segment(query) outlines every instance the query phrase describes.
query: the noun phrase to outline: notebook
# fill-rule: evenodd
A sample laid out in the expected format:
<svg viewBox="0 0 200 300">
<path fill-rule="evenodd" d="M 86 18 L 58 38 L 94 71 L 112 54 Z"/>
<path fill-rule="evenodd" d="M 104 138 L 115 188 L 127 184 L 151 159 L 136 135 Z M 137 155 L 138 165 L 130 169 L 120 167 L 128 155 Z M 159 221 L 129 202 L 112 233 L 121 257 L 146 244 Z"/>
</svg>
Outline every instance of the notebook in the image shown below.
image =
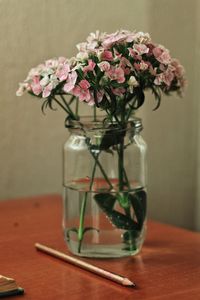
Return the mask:
<svg viewBox="0 0 200 300">
<path fill-rule="evenodd" d="M 10 278 L 0 275 L 0 298 L 4 297 L 9 296 L 19 295 L 24 293 L 24 289 L 18 286 L 15 280 L 11 278 Z"/>
</svg>

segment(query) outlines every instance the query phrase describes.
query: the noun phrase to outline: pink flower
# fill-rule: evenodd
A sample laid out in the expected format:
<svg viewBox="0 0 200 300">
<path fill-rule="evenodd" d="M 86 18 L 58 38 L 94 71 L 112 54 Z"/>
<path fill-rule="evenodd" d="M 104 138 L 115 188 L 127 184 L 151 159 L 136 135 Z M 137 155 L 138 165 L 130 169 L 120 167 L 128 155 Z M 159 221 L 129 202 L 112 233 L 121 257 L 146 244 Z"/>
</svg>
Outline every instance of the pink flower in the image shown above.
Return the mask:
<svg viewBox="0 0 200 300">
<path fill-rule="evenodd" d="M 149 52 L 149 48 L 144 44 L 134 44 L 133 49 L 138 55 L 140 55 L 145 54 Z"/>
<path fill-rule="evenodd" d="M 120 67 L 117 68 L 111 67 L 109 71 L 105 73 L 107 74 L 106 75 L 112 80 L 116 80 L 119 83 L 123 83 L 125 81 L 124 72 L 122 68 Z"/>
<path fill-rule="evenodd" d="M 106 61 L 101 61 L 103 62 L 98 63 L 98 66 L 102 72 L 107 71 L 110 69 L 110 63 Z"/>
<path fill-rule="evenodd" d="M 166 69 L 166 66 L 164 64 L 160 64 L 159 67 L 159 68 L 163 73 Z"/>
<path fill-rule="evenodd" d="M 86 73 L 89 71 L 93 71 L 96 65 L 90 58 L 88 61 L 88 65 L 83 67 L 83 72 Z"/>
<path fill-rule="evenodd" d="M 166 71 L 157 75 L 154 81 L 155 84 L 157 85 L 161 85 L 163 83 L 167 85 L 169 88 L 174 78 L 174 76 L 173 72 L 169 69 L 166 70 Z"/>
<path fill-rule="evenodd" d="M 160 47 L 154 47 L 152 50 L 152 52 L 156 58 L 160 56 L 161 56 L 162 52 L 163 54 L 163 49 Z"/>
<path fill-rule="evenodd" d="M 49 83 L 44 89 L 42 95 L 43 98 L 45 98 L 49 96 L 50 95 L 53 88 L 53 87 L 52 83 Z"/>
<path fill-rule="evenodd" d="M 138 60 L 142 60 L 142 57 L 141 56 L 137 54 L 138 53 L 131 48 L 128 48 L 129 52 L 129 55 L 133 57 L 134 59 Z"/>
<path fill-rule="evenodd" d="M 120 61 L 119 66 L 123 68 L 124 67 L 128 66 L 128 67 L 132 68 L 132 65 L 130 61 L 125 57 L 121 57 Z"/>
<path fill-rule="evenodd" d="M 132 48 L 128 48 L 129 52 L 129 55 L 133 57 L 137 54 L 136 53 Z"/>
<path fill-rule="evenodd" d="M 42 92 L 42 86 L 40 84 L 40 77 L 38 76 L 34 76 L 33 78 L 33 82 L 31 84 L 31 88 L 33 93 L 37 96 Z"/>
<path fill-rule="evenodd" d="M 90 83 L 86 80 L 82 80 L 79 82 L 79 86 L 83 89 L 85 90 L 89 89 L 90 85 Z"/>
<path fill-rule="evenodd" d="M 74 96 L 78 97 L 80 101 L 89 101 L 91 97 L 89 90 L 85 90 L 83 89 L 79 86 L 75 86 L 73 90 L 71 91 Z"/>
<path fill-rule="evenodd" d="M 134 63 L 134 67 L 138 72 L 140 69 L 140 63 Z"/>
<path fill-rule="evenodd" d="M 107 35 L 104 39 L 102 43 L 103 47 L 108 48 L 112 45 L 112 44 L 121 42 L 125 40 L 126 39 L 126 35 L 123 35 L 125 34 L 119 32 L 118 30 L 117 32 L 110 34 Z"/>
<path fill-rule="evenodd" d="M 131 71 L 130 68 L 123 68 L 124 73 L 125 75 L 129 75 Z"/>
<path fill-rule="evenodd" d="M 88 81 L 86 80 L 81 80 L 79 83 L 79 85 L 74 87 L 72 91 L 71 92 L 74 96 L 78 97 L 80 101 L 86 101 L 86 102 L 90 101 L 91 96 L 90 93 L 89 89 L 90 85 Z"/>
<path fill-rule="evenodd" d="M 129 60 L 127 58 L 123 57 L 122 56 L 120 60 L 119 67 L 121 67 L 123 70 L 125 75 L 129 75 L 131 70 L 132 68 L 133 70 L 133 67 Z"/>
<path fill-rule="evenodd" d="M 174 76 L 173 72 L 169 69 L 167 69 L 163 74 L 163 79 L 165 80 L 163 80 L 165 84 L 166 84 L 169 88 L 174 78 Z"/>
<path fill-rule="evenodd" d="M 178 60 L 174 59 L 173 59 L 171 64 L 174 68 L 174 72 L 175 74 L 178 78 L 182 77 L 185 73 L 185 71 L 183 67 L 179 62 Z"/>
<path fill-rule="evenodd" d="M 122 53 L 119 53 L 118 49 L 117 51 L 116 48 L 114 48 L 113 50 L 114 54 L 114 58 L 115 57 L 120 59 L 122 57 Z"/>
<path fill-rule="evenodd" d="M 156 47 L 153 49 L 153 53 L 156 59 L 161 63 L 165 64 L 169 64 L 171 61 L 171 57 L 168 50 L 161 46 L 160 47 Z"/>
<path fill-rule="evenodd" d="M 103 90 L 99 90 L 101 91 L 97 91 L 96 98 L 98 99 L 96 99 L 99 104 L 101 102 L 103 98 L 104 92 Z M 91 95 L 91 97 L 89 101 L 87 101 L 88 103 L 88 105 L 93 106 L 95 103 L 94 96 Z"/>
<path fill-rule="evenodd" d="M 149 71 L 151 75 L 156 76 L 157 74 L 157 68 L 153 68 L 151 64 L 149 67 Z"/>
<path fill-rule="evenodd" d="M 113 94 L 119 96 L 123 96 L 126 90 L 122 87 L 118 87 L 120 88 L 112 88 L 112 90 Z"/>
<path fill-rule="evenodd" d="M 101 56 L 102 60 L 112 61 L 113 59 L 113 55 L 111 51 L 105 50 L 102 54 Z"/>
<path fill-rule="evenodd" d="M 161 85 L 163 82 L 163 73 L 159 73 L 161 74 L 158 74 L 154 80 L 155 85 Z"/>
<path fill-rule="evenodd" d="M 77 78 L 77 73 L 74 71 L 72 71 L 68 76 L 66 83 L 63 88 L 63 90 L 67 93 L 68 93 L 74 88 Z"/>
<path fill-rule="evenodd" d="M 147 63 L 143 61 L 141 61 L 139 65 L 141 71 L 142 70 L 143 71 L 148 69 L 148 67 L 149 67 Z"/>
<path fill-rule="evenodd" d="M 70 68 L 69 64 L 60 64 L 58 67 L 58 68 L 55 74 L 56 74 L 57 78 L 61 81 L 62 81 L 66 80 L 70 71 Z"/>
</svg>

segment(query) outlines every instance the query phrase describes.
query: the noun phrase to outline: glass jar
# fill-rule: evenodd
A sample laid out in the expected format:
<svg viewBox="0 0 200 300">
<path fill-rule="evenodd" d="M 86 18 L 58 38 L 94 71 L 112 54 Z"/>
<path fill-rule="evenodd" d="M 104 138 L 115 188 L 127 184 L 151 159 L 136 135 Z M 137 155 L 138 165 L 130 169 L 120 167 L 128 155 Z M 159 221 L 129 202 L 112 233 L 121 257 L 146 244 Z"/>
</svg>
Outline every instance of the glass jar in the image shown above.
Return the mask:
<svg viewBox="0 0 200 300">
<path fill-rule="evenodd" d="M 122 126 L 115 123 L 105 123 L 101 121 L 92 122 L 89 118 L 84 118 L 80 121 L 71 121 L 68 127 L 70 132 L 70 136 L 64 145 L 63 174 L 63 183 L 64 187 L 63 202 L 63 221 L 64 237 L 70 251 L 76 255 L 88 257 L 119 257 L 133 255 L 137 254 L 140 250 L 144 240 L 146 228 L 146 203 L 147 199 L 146 190 L 146 144 L 140 134 L 142 128 L 142 124 L 140 118 L 134 118 L 130 120 Z"/>
</svg>

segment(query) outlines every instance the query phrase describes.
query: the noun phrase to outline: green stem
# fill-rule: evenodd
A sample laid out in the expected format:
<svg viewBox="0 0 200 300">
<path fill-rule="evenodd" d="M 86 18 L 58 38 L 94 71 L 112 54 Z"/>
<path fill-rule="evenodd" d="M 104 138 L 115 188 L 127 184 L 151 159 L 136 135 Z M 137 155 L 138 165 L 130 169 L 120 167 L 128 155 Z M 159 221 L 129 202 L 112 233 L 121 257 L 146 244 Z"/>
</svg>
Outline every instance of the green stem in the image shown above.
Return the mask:
<svg viewBox="0 0 200 300">
<path fill-rule="evenodd" d="M 122 197 L 126 197 L 128 202 L 128 199 L 126 194 L 130 191 L 127 192 L 123 192 L 124 190 L 124 176 L 129 189 L 130 190 L 130 185 L 127 176 L 124 166 L 124 137 L 122 141 L 119 145 L 118 152 L 118 168 L 119 186 L 119 192 L 123 191 L 122 195 Z M 128 218 L 131 218 L 130 205 L 129 203 L 124 209 L 125 213 Z M 128 229 L 129 239 L 129 240 L 132 241 L 132 239 L 131 231 L 129 230 Z M 132 242 L 131 242 L 131 244 L 130 246 L 132 250 Z M 122 122 L 123 124 L 124 120 L 122 117 Z"/>
<path fill-rule="evenodd" d="M 131 107 L 130 107 L 127 114 L 126 119 L 126 121 L 128 121 L 130 116 L 131 116 L 131 114 L 133 110 Z"/>
<path fill-rule="evenodd" d="M 127 186 L 130 191 L 131 187 L 131 186 L 128 179 L 125 168 L 123 167 L 124 178 L 126 181 Z"/>
<path fill-rule="evenodd" d="M 97 161 L 96 159 L 93 167 L 93 169 L 91 179 L 89 190 L 90 192 L 92 190 L 92 186 L 94 181 L 94 177 L 96 169 L 98 157 L 99 157 L 100 151 L 99 153 L 96 158 L 97 158 Z"/>
<path fill-rule="evenodd" d="M 123 177 L 124 173 L 124 165 L 123 167 L 124 163 L 124 138 L 123 141 L 119 144 L 118 159 L 118 173 L 119 187 L 119 191 L 123 191 L 124 187 L 124 179 L 123 181 L 124 175 Z"/>
<path fill-rule="evenodd" d="M 96 107 L 96 105 L 93 106 L 94 122 L 98 121 L 97 120 Z"/>
<path fill-rule="evenodd" d="M 78 247 L 78 253 L 82 252 L 81 251 L 81 247 L 84 233 L 84 221 L 86 205 L 88 193 L 86 192 L 85 191 L 81 206 L 80 217 L 79 227 L 78 232 L 78 242 L 79 240 Z"/>
<path fill-rule="evenodd" d="M 78 120 L 77 115 L 74 114 L 69 105 L 65 99 L 63 95 L 60 95 L 61 98 L 66 106 L 68 111 L 69 111 L 69 113 L 72 117 L 73 119 L 77 120 L 77 118 Z"/>
<path fill-rule="evenodd" d="M 76 100 L 76 105 L 75 110 L 76 116 L 78 116 L 79 102 L 78 97 Z"/>
<path fill-rule="evenodd" d="M 78 99 L 74 96 L 72 96 L 68 103 L 69 106 L 72 104 L 75 99 Z"/>
<path fill-rule="evenodd" d="M 130 185 L 128 177 L 126 173 L 126 171 L 124 167 L 124 164 L 123 166 L 123 173 L 125 182 L 129 190 L 131 189 L 131 185 Z M 117 151 L 119 156 L 119 150 L 117 146 Z"/>
<path fill-rule="evenodd" d="M 84 234 L 84 221 L 86 205 L 87 204 L 88 192 L 85 192 L 82 202 L 81 207 L 80 217 L 78 233 L 78 253 L 82 252 L 81 251 L 81 247 Z M 96 169 L 97 164 L 96 159 L 95 161 L 92 172 L 91 180 L 90 184 L 89 191 L 91 191 L 94 180 L 94 177 Z M 100 153 L 97 156 L 97 160 L 98 158 L 98 157 Z"/>
<path fill-rule="evenodd" d="M 57 104 L 66 112 L 69 114 L 69 111 L 65 108 L 66 107 L 62 105 L 59 101 L 59 100 L 54 97 L 52 97 Z"/>
<path fill-rule="evenodd" d="M 98 159 L 92 151 L 90 150 L 91 155 L 92 155 L 96 162 L 96 163 L 100 169 L 102 173 L 102 174 L 104 177 L 106 181 L 110 187 L 111 190 L 113 187 L 108 177 L 103 168 L 99 162 Z"/>
</svg>

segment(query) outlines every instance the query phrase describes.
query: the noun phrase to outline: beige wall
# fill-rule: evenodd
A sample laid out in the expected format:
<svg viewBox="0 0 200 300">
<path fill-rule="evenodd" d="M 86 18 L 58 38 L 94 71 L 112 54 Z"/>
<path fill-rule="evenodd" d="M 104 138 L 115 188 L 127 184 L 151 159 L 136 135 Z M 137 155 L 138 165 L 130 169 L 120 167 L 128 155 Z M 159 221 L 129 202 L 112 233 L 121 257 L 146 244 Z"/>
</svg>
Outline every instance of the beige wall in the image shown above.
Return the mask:
<svg viewBox="0 0 200 300">
<path fill-rule="evenodd" d="M 195 201 L 197 201 L 197 152 L 198 104 L 199 99 L 198 87 L 199 83 L 195 81 L 195 77 L 198 71 L 199 51 L 199 45 L 197 41 L 199 37 L 200 32 L 196 25 L 199 21 L 200 11 L 197 5 L 199 1 L 177 0 L 152 0 L 148 2 L 149 28 L 153 39 L 169 47 L 173 56 L 178 57 L 185 67 L 187 74 L 188 84 L 188 88 L 184 99 L 180 99 L 173 96 L 169 98 L 164 97 L 159 111 L 151 113 L 149 107 L 145 106 L 145 129 L 144 134 L 149 145 L 149 174 L 150 202 L 151 216 L 160 220 L 183 226 L 190 228 L 194 228 L 195 224 Z"/>
<path fill-rule="evenodd" d="M 157 219 L 189 228 L 194 228 L 195 209 L 197 202 L 197 126 L 198 80 L 194 80 L 197 73 L 196 59 L 198 43 L 197 38 L 199 31 L 197 24 L 199 10 L 195 0 L 106 0 L 0 0 L 0 35 L 1 39 L 0 48 L 0 123 L 0 199 L 5 199 L 20 196 L 57 192 L 61 192 L 61 182 L 62 164 L 61 159 L 62 145 L 67 135 L 63 125 L 65 114 L 60 111 L 55 112 L 49 111 L 44 117 L 40 111 L 40 101 L 27 95 L 22 98 L 16 98 L 15 93 L 18 82 L 24 79 L 29 69 L 45 59 L 57 56 L 72 57 L 76 50 L 75 44 L 85 39 L 89 32 L 99 29 L 103 31 L 111 32 L 121 28 L 150 32 L 154 40 L 163 44 L 170 48 L 173 56 L 179 57 L 186 68 L 189 86 L 185 99 L 165 98 L 159 110 L 152 113 L 153 103 L 150 95 L 147 95 L 147 103 L 140 113 L 144 122 L 144 134 L 149 146 L 149 215 Z M 83 113 L 87 113 L 86 107 Z"/>
</svg>

